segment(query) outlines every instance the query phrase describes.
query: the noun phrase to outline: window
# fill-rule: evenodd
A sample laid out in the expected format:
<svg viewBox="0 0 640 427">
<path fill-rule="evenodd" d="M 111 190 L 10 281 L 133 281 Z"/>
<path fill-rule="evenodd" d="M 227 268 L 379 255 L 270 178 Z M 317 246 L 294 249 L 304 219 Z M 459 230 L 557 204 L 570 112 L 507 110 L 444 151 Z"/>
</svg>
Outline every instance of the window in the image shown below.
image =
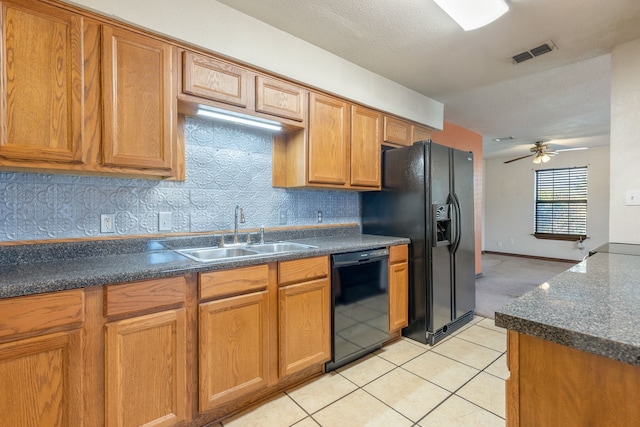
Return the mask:
<svg viewBox="0 0 640 427">
<path fill-rule="evenodd" d="M 540 170 L 536 170 L 535 185 L 535 237 L 559 240 L 575 240 L 581 237 L 586 239 L 587 191 L 587 167 Z"/>
</svg>

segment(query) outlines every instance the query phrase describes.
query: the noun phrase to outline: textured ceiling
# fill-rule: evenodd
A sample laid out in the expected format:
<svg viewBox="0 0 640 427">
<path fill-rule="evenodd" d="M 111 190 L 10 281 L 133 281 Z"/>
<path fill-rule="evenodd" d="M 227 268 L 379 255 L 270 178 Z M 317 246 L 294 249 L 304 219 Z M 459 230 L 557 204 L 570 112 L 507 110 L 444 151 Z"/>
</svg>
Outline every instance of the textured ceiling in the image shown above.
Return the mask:
<svg viewBox="0 0 640 427">
<path fill-rule="evenodd" d="M 546 139 L 556 148 L 603 145 L 609 144 L 610 84 L 610 51 L 616 45 L 640 38 L 640 0 L 507 0 L 510 11 L 486 27 L 466 32 L 459 27 L 431 0 L 321 0 L 218 0 L 218 1 L 443 103 L 445 107 L 445 119 L 483 135 L 485 158 L 525 155 L 533 141 Z M 539 45 L 551 39 L 559 49 L 514 66 L 511 56 Z M 492 138 L 513 135 L 514 141 L 496 144 Z"/>
</svg>

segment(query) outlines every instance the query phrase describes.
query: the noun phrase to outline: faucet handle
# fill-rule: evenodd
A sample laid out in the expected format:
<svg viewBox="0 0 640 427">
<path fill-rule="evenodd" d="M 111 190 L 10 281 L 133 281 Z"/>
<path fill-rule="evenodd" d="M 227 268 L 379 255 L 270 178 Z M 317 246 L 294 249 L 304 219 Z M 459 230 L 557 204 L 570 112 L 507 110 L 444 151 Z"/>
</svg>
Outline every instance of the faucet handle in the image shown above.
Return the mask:
<svg viewBox="0 0 640 427">
<path fill-rule="evenodd" d="M 261 227 L 260 230 L 260 244 L 264 244 L 265 243 L 264 238 L 264 227 Z"/>
<path fill-rule="evenodd" d="M 251 233 L 249 233 L 251 232 L 247 233 L 247 238 L 246 242 L 249 246 L 252 242 L 251 237 Z"/>
<path fill-rule="evenodd" d="M 220 241 L 219 246 L 221 248 L 225 246 L 224 236 L 223 235 L 220 237 Z"/>
</svg>

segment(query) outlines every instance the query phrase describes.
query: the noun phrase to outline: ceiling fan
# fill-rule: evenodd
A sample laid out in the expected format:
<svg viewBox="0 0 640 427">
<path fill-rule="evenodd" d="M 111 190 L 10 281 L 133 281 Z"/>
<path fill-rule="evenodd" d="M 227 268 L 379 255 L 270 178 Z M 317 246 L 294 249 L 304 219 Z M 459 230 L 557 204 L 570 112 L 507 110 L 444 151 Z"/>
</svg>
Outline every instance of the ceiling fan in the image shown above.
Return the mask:
<svg viewBox="0 0 640 427">
<path fill-rule="evenodd" d="M 537 164 L 549 162 L 551 156 L 558 154 L 558 151 L 549 150 L 549 144 L 544 141 L 536 141 L 533 147 L 530 148 L 531 154 L 512 159 L 504 162 L 506 164 L 534 156 L 533 163 Z"/>
</svg>

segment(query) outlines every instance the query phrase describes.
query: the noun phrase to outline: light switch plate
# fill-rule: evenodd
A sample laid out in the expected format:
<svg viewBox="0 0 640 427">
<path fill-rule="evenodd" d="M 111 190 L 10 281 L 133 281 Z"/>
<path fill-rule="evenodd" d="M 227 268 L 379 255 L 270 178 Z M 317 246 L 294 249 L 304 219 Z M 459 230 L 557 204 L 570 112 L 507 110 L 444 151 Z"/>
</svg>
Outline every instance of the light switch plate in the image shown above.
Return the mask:
<svg viewBox="0 0 640 427">
<path fill-rule="evenodd" d="M 170 231 L 172 228 L 172 223 L 171 212 L 159 212 L 159 219 L 158 230 L 161 231 Z"/>
<path fill-rule="evenodd" d="M 285 225 L 287 222 L 287 212 L 286 208 L 280 208 L 279 211 L 279 225 Z"/>
<path fill-rule="evenodd" d="M 629 206 L 636 205 L 640 205 L 640 190 L 628 190 L 626 191 L 625 204 Z"/>
</svg>

